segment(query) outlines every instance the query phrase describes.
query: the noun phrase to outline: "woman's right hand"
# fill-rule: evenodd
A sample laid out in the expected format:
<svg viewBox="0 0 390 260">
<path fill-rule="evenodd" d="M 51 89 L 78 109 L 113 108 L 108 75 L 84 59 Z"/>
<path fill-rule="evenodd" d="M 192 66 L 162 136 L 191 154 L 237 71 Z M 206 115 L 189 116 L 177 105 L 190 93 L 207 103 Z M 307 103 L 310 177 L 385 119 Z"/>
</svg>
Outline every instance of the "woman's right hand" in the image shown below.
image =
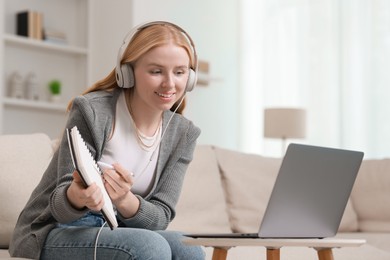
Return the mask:
<svg viewBox="0 0 390 260">
<path fill-rule="evenodd" d="M 99 187 L 94 183 L 86 188 L 78 172 L 74 170 L 73 175 L 73 180 L 69 187 L 67 191 L 67 197 L 71 205 L 76 209 L 80 210 L 86 207 L 94 211 L 100 211 L 104 204 L 103 195 Z"/>
</svg>

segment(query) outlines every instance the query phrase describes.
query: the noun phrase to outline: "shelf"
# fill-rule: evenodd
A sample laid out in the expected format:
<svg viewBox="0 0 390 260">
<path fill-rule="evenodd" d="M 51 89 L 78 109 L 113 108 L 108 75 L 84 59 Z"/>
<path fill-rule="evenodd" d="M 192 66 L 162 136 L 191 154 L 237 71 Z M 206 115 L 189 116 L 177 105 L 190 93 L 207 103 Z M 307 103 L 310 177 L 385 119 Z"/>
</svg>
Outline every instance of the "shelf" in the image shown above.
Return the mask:
<svg viewBox="0 0 390 260">
<path fill-rule="evenodd" d="M 56 112 L 61 112 L 65 113 L 67 105 L 66 104 L 58 103 L 53 103 L 42 101 L 34 101 L 23 99 L 8 98 L 4 98 L 3 101 L 4 105 L 8 106 L 24 108 L 38 109 Z"/>
<path fill-rule="evenodd" d="M 58 0 L 52 1 L 30 0 L 0 0 L 0 129 L 0 134 L 25 132 L 23 133 L 43 132 L 54 138 L 58 137 L 58 127 L 66 121 L 68 100 L 85 91 L 85 86 L 90 85 L 91 50 L 89 45 L 91 41 L 92 11 L 93 0 Z M 42 29 L 47 32 L 51 29 L 56 31 L 63 32 L 66 38 L 64 42 L 47 39 L 48 40 L 35 39 L 18 35 L 16 29 L 17 23 L 16 14 L 24 10 L 38 11 L 44 15 L 44 21 Z M 38 100 L 14 98 L 8 95 L 8 88 L 12 84 L 11 80 L 14 72 L 18 72 L 22 76 L 24 90 L 25 92 L 27 76 L 31 73 L 35 74 L 36 85 L 39 96 Z M 47 88 L 48 82 L 54 79 L 58 79 L 63 83 L 64 89 L 61 100 L 53 102 L 49 97 L 50 93 Z"/>
<path fill-rule="evenodd" d="M 9 34 L 4 34 L 3 38 L 4 38 L 5 43 L 17 45 L 20 45 L 26 47 L 36 48 L 44 50 L 50 50 L 67 54 L 80 55 L 87 55 L 89 51 L 85 48 L 78 47 L 58 44 L 46 42 L 41 40 L 31 39 L 26 37 Z"/>
</svg>

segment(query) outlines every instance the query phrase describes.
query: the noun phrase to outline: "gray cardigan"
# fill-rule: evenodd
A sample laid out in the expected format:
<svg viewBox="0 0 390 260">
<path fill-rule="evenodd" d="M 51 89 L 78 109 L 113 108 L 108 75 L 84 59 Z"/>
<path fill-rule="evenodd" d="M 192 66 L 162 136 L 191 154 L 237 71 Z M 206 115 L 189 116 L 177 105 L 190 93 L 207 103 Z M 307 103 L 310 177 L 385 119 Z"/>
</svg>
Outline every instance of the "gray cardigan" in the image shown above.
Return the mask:
<svg viewBox="0 0 390 260">
<path fill-rule="evenodd" d="M 31 195 L 17 222 L 10 245 L 10 255 L 16 257 L 22 257 L 38 259 L 48 233 L 59 223 L 68 223 L 78 219 L 86 214 L 87 210 L 80 211 L 72 208 L 67 199 L 66 192 L 72 180 L 72 174 L 74 170 L 70 156 L 66 135 L 64 135 L 57 150 L 54 155 L 40 182 Z M 124 226 L 154 230 L 164 230 L 175 216 L 175 207 L 180 194 L 184 176 L 187 168 L 192 159 L 197 137 L 200 135 L 200 129 L 191 122 L 177 113 L 171 120 L 160 146 L 155 182 L 149 194 L 143 198 L 138 196 L 140 204 L 137 214 L 131 218 L 126 219 L 118 213 L 119 220 Z M 100 160 L 104 148 L 112 129 L 116 103 L 121 90 L 117 89 L 112 92 L 98 91 L 75 98 L 66 126 L 70 128 L 76 125 L 96 160 Z M 163 128 L 164 130 L 172 111 L 165 111 L 163 115 Z"/>
</svg>

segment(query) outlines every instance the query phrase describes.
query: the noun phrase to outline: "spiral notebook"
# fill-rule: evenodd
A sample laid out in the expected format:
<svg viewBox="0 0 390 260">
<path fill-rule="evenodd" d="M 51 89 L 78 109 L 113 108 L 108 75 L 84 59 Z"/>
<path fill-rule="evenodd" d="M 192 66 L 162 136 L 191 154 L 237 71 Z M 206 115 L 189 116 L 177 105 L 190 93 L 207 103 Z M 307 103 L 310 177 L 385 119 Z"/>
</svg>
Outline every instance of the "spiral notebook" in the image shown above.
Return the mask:
<svg viewBox="0 0 390 260">
<path fill-rule="evenodd" d="M 118 227 L 118 225 L 112 202 L 104 186 L 103 181 L 101 176 L 102 172 L 95 161 L 90 152 L 77 127 L 77 125 L 70 129 L 66 129 L 69 146 L 72 159 L 75 168 L 79 173 L 85 185 L 88 186 L 95 182 L 100 188 L 103 194 L 104 201 L 104 205 L 101 211 L 104 217 L 111 229 Z"/>
</svg>

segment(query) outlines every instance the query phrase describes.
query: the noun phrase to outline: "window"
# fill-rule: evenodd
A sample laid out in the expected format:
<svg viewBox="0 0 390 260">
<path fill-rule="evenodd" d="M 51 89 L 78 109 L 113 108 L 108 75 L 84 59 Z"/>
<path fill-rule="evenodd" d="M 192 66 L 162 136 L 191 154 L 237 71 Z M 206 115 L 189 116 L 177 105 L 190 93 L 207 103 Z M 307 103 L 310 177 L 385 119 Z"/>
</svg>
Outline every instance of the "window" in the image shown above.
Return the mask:
<svg viewBox="0 0 390 260">
<path fill-rule="evenodd" d="M 242 4 L 241 12 L 242 27 L 241 84 L 244 89 L 242 96 L 242 126 L 241 149 L 250 152 L 259 152 L 265 154 L 280 154 L 280 143 L 271 142 L 262 138 L 262 112 L 265 107 L 302 107 L 308 110 L 308 136 L 304 142 L 312 144 L 365 151 L 365 158 L 374 158 L 390 156 L 390 122 L 389 118 L 390 108 L 390 77 L 388 71 L 390 64 L 390 1 L 382 0 L 375 1 L 355 0 L 318 0 L 314 1 L 304 0 L 276 1 L 270 0 L 258 1 L 244 0 Z"/>
</svg>

